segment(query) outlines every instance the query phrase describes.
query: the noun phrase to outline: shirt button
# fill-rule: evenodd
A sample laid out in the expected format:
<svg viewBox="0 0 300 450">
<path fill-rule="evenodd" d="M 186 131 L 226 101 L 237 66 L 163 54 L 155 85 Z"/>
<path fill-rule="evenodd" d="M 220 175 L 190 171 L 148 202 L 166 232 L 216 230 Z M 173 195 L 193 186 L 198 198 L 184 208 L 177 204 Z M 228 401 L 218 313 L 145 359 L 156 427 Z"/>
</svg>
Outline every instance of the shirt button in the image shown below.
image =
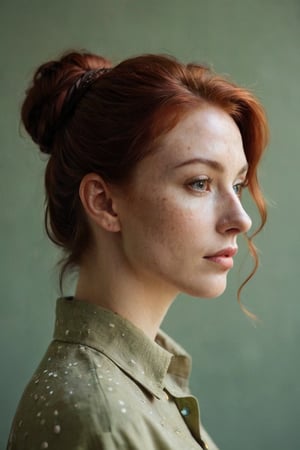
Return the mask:
<svg viewBox="0 0 300 450">
<path fill-rule="evenodd" d="M 190 415 L 190 409 L 187 407 L 183 407 L 180 412 L 181 412 L 182 416 L 186 417 L 186 416 Z"/>
</svg>

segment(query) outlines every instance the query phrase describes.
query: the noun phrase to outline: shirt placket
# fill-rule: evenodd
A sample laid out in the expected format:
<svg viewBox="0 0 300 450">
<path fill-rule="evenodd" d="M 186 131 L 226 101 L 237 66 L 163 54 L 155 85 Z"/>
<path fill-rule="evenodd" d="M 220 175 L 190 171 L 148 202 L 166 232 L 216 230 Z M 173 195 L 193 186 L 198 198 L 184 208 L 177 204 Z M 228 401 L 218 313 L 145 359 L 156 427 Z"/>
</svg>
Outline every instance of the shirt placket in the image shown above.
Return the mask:
<svg viewBox="0 0 300 450">
<path fill-rule="evenodd" d="M 208 450 L 209 448 L 206 442 L 202 439 L 200 429 L 200 420 L 199 407 L 198 402 L 196 398 L 192 396 L 187 396 L 183 397 L 174 397 L 174 401 L 182 417 L 191 433 L 197 442 L 199 443 L 203 450 Z"/>
</svg>

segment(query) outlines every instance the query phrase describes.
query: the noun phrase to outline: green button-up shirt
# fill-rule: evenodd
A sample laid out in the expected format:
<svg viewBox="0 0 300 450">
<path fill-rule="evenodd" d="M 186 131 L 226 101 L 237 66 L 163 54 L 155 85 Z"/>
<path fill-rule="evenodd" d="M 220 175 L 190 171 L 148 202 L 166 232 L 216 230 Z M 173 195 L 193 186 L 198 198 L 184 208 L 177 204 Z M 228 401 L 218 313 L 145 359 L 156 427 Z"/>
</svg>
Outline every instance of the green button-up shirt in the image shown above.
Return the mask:
<svg viewBox="0 0 300 450">
<path fill-rule="evenodd" d="M 191 365 L 191 359 L 182 348 L 161 331 L 154 342 L 134 325 L 115 313 L 82 301 L 69 298 L 62 298 L 57 301 L 56 320 L 54 338 L 38 368 L 25 390 L 16 414 L 9 439 L 8 450 L 117 450 L 194 450 L 204 448 L 218 450 L 201 425 L 197 400 L 189 394 L 188 381 Z"/>
</svg>

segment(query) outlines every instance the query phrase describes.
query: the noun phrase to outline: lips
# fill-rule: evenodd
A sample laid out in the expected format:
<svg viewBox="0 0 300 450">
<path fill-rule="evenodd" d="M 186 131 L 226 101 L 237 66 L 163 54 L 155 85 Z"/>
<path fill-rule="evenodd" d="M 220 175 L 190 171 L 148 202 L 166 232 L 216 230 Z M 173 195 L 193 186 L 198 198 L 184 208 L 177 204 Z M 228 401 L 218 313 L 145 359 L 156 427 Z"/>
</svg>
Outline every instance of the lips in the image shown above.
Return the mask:
<svg viewBox="0 0 300 450">
<path fill-rule="evenodd" d="M 234 257 L 237 252 L 238 248 L 236 247 L 228 247 L 212 255 L 206 257 L 206 258 L 222 256 L 225 257 Z"/>
<path fill-rule="evenodd" d="M 238 249 L 236 248 L 238 247 L 228 247 L 224 249 L 223 249 L 212 255 L 206 256 L 204 258 L 209 261 L 218 265 L 225 269 L 231 269 L 233 266 L 233 258 L 236 254 Z"/>
</svg>

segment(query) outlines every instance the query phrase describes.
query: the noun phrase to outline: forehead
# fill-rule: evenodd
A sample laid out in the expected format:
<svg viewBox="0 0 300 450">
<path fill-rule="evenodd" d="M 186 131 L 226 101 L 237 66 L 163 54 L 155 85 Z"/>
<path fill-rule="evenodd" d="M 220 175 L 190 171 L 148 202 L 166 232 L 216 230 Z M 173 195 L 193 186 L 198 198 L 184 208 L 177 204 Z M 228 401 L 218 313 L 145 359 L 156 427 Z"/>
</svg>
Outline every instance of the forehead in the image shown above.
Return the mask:
<svg viewBox="0 0 300 450">
<path fill-rule="evenodd" d="M 210 158 L 218 160 L 224 164 L 231 165 L 244 165 L 246 161 L 241 135 L 239 130 L 233 119 L 224 111 L 216 106 L 206 105 L 186 114 L 177 124 L 174 128 L 158 140 L 158 151 L 153 153 L 158 162 L 164 163 L 168 165 L 179 164 L 187 157 L 195 158 L 199 157 Z"/>
</svg>

